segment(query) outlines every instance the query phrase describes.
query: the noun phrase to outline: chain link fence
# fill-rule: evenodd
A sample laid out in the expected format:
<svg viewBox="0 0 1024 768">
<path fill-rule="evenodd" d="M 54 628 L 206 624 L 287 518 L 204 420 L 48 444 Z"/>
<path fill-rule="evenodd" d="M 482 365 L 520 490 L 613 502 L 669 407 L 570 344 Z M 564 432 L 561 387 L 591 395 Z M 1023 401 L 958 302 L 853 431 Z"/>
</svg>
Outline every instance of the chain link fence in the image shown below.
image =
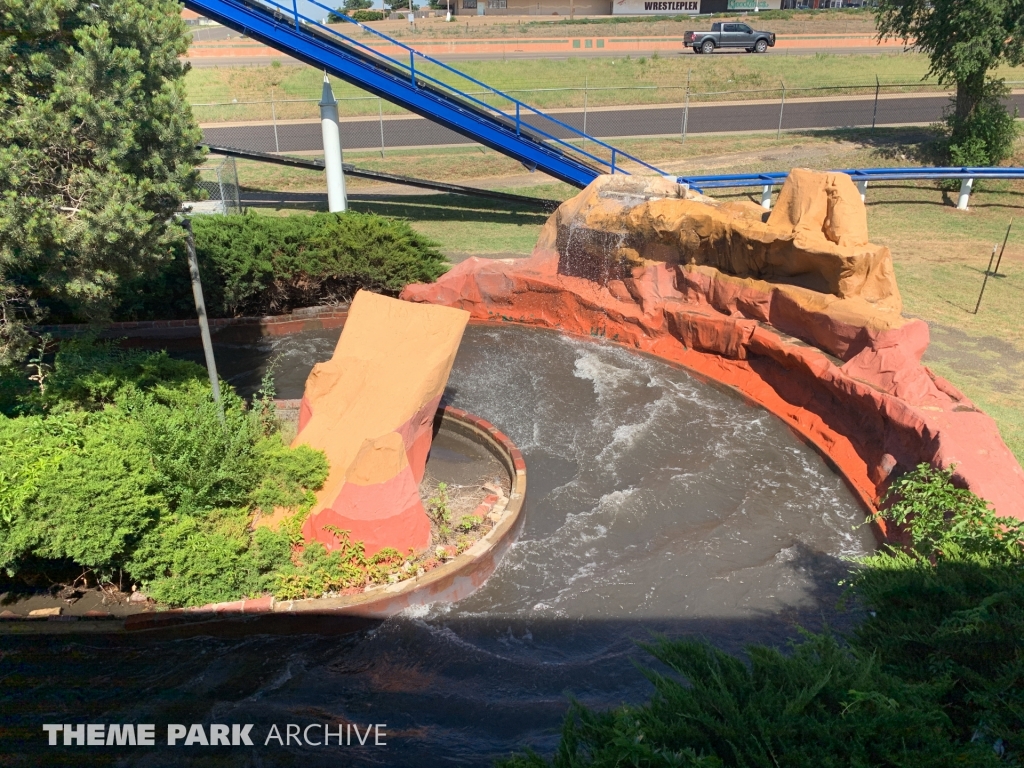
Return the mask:
<svg viewBox="0 0 1024 768">
<path fill-rule="evenodd" d="M 193 213 L 220 213 L 229 214 L 242 212 L 241 200 L 236 163 L 233 157 L 214 158 L 199 168 L 200 179 L 197 186 L 205 193 L 205 199 L 190 203 Z"/>
<path fill-rule="evenodd" d="M 787 132 L 820 129 L 869 128 L 931 124 L 941 119 L 953 96 L 935 83 L 884 83 L 877 80 L 869 83 L 791 88 L 780 82 L 779 87 L 701 92 L 684 85 L 555 88 L 512 91 L 508 94 L 532 103 L 531 95 L 550 103 L 555 92 L 567 107 L 547 109 L 549 115 L 578 130 L 601 139 L 637 138 L 727 133 Z M 292 99 L 191 105 L 209 144 L 262 152 L 315 155 L 322 152 L 318 99 Z M 373 96 L 338 99 L 343 143 L 345 150 L 375 150 L 385 157 L 387 150 L 475 144 L 472 140 Z M 562 139 L 578 139 L 570 130 L 554 128 L 546 121 L 543 129 Z M 1024 112 L 1024 93 L 1013 93 L 1007 106 Z M 476 98 L 498 100 L 493 94 L 481 93 Z M 504 109 L 506 105 L 494 103 L 495 108 Z M 1023 83 L 1007 83 L 1019 88 Z"/>
</svg>

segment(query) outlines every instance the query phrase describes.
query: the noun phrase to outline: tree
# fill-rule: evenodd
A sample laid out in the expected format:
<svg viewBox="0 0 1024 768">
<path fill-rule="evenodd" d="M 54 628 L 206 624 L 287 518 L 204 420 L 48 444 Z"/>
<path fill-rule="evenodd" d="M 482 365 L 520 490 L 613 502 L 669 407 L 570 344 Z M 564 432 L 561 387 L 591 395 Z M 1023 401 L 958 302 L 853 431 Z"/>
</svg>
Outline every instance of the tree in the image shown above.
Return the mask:
<svg viewBox="0 0 1024 768">
<path fill-rule="evenodd" d="M 1011 153 L 1017 130 L 1012 115 L 1008 114 L 1001 100 L 1008 92 L 1003 80 L 988 76 L 989 72 L 1003 62 L 1015 66 L 1024 63 L 1024 0 L 879 0 L 876 12 L 879 41 L 891 37 L 923 49 L 929 57 L 931 65 L 929 74 L 937 76 L 942 84 L 956 86 L 955 104 L 946 116 L 947 148 L 951 159 L 959 165 L 980 165 L 997 164 Z"/>
<path fill-rule="evenodd" d="M 171 220 L 182 201 L 195 192 L 201 135 L 186 101 L 183 78 L 188 68 L 178 58 L 187 52 L 190 38 L 175 0 L 4 0 L 0 5 L 0 305 L 0 352 L 15 356 L 19 329 L 31 315 L 32 304 L 60 303 L 81 316 L 101 320 L 107 316 L 114 291 L 122 281 L 153 271 L 170 255 L 171 246 L 183 233 Z"/>
<path fill-rule="evenodd" d="M 410 10 L 414 11 L 418 9 L 419 6 L 409 0 L 385 0 L 385 2 L 390 11 L 394 12 Z"/>
<path fill-rule="evenodd" d="M 338 23 L 344 21 L 343 16 L 348 15 L 354 11 L 371 9 L 373 5 L 373 0 L 344 0 L 342 8 L 328 14 L 327 23 Z"/>
</svg>

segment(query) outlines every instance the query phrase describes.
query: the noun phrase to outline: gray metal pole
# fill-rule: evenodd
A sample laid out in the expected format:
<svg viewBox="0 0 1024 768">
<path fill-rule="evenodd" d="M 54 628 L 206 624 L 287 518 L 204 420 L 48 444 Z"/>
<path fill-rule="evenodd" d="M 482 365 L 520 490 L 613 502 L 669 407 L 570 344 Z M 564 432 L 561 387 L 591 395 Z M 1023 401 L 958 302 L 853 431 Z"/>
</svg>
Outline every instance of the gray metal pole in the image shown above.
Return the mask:
<svg viewBox="0 0 1024 768">
<path fill-rule="evenodd" d="M 784 108 L 786 89 L 784 82 L 782 82 L 782 94 L 780 108 L 780 112 L 778 128 L 777 133 L 777 141 L 781 135 L 781 129 L 783 121 Z"/>
<path fill-rule="evenodd" d="M 186 247 L 192 286 L 204 351 L 206 364 L 211 385 L 213 398 L 218 408 L 219 421 L 224 425 L 225 419 L 210 331 L 202 288 L 191 221 L 186 215 L 181 222 L 186 232 Z"/>
<path fill-rule="evenodd" d="M 274 97 L 274 91 L 272 88 L 271 97 L 272 118 L 275 143 L 275 152 L 280 154 L 278 131 L 276 116 L 276 107 Z"/>
<path fill-rule="evenodd" d="M 385 148 L 384 137 L 384 133 L 382 111 L 382 100 L 378 97 L 379 122 L 380 126 L 381 153 L 382 159 L 384 158 Z"/>
<path fill-rule="evenodd" d="M 872 122 L 872 131 L 874 131 L 876 126 L 877 112 L 878 102 L 879 96 L 880 84 L 878 76 L 876 74 L 876 88 L 874 102 Z"/>
<path fill-rule="evenodd" d="M 688 72 L 687 82 L 685 94 L 685 98 L 682 128 L 682 141 L 685 142 L 688 126 L 688 113 L 690 94 L 690 81 L 692 73 L 692 67 Z"/>
</svg>

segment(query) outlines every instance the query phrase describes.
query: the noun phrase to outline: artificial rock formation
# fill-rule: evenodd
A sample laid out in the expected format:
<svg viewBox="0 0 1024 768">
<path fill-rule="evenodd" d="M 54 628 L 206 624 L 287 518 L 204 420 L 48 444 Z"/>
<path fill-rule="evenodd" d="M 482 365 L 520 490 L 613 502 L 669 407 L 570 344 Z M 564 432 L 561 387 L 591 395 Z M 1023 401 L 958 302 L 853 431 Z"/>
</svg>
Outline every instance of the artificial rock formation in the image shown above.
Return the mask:
<svg viewBox="0 0 1024 768">
<path fill-rule="evenodd" d="M 408 549 L 421 550 L 429 544 L 430 522 L 418 494 L 432 437 L 432 424 L 470 313 L 445 307 L 416 305 L 362 291 L 353 300 L 345 326 L 332 358 L 314 367 L 308 378 L 300 409 L 298 434 L 293 443 L 324 450 L 330 464 L 330 474 L 301 530 L 306 541 L 318 540 L 331 550 L 339 545 L 339 531 L 348 531 L 352 541 L 363 541 L 368 555 L 390 546 L 405 554 Z"/>
<path fill-rule="evenodd" d="M 854 184 L 846 175 L 797 170 L 792 171 L 771 214 L 751 203 L 722 203 L 660 178 L 603 176 L 557 210 L 547 222 L 531 259 L 500 262 L 470 258 L 433 284 L 407 286 L 402 299 L 464 308 L 477 320 L 514 321 L 558 329 L 566 333 L 603 337 L 673 360 L 731 386 L 771 410 L 836 463 L 864 504 L 873 507 L 893 473 L 925 461 L 941 466 L 956 465 L 958 478 L 1003 513 L 1024 518 L 1024 472 L 1001 440 L 995 424 L 958 391 L 919 362 L 930 338 L 925 322 L 904 318 L 888 249 L 869 243 L 865 209 Z"/>
</svg>

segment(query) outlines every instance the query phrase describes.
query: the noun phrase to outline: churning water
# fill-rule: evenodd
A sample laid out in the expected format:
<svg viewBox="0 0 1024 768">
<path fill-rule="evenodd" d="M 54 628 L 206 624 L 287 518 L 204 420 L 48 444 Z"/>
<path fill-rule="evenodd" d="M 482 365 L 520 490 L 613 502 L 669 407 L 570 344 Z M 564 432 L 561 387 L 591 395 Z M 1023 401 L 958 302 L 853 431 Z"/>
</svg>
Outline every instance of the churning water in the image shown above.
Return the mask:
<svg viewBox="0 0 1024 768">
<path fill-rule="evenodd" d="M 851 617 L 834 610 L 847 559 L 874 547 L 862 510 L 834 472 L 772 415 L 669 364 L 601 342 L 576 340 L 526 328 L 474 326 L 467 329 L 445 400 L 491 421 L 508 434 L 524 452 L 528 468 L 528 508 L 521 535 L 485 586 L 461 603 L 420 608 L 361 632 L 168 639 L 138 636 L 4 638 L 5 666 L 17 672 L 4 683 L 4 708 L 33 743 L 44 744 L 41 722 L 123 722 L 174 723 L 255 723 L 260 739 L 254 748 L 123 749 L 110 755 L 130 765 L 208 764 L 225 765 L 483 765 L 526 744 L 545 752 L 553 747 L 569 694 L 597 708 L 644 700 L 652 690 L 633 663 L 648 661 L 636 644 L 658 634 L 703 637 L 732 652 L 756 641 L 782 645 L 799 627 L 845 626 Z M 252 391 L 269 361 L 273 361 L 279 397 L 299 397 L 310 366 L 331 355 L 338 331 L 311 333 L 216 348 L 222 373 L 243 391 Z M 387 723 L 387 747 L 260 746 L 270 724 L 315 722 Z"/>
</svg>

